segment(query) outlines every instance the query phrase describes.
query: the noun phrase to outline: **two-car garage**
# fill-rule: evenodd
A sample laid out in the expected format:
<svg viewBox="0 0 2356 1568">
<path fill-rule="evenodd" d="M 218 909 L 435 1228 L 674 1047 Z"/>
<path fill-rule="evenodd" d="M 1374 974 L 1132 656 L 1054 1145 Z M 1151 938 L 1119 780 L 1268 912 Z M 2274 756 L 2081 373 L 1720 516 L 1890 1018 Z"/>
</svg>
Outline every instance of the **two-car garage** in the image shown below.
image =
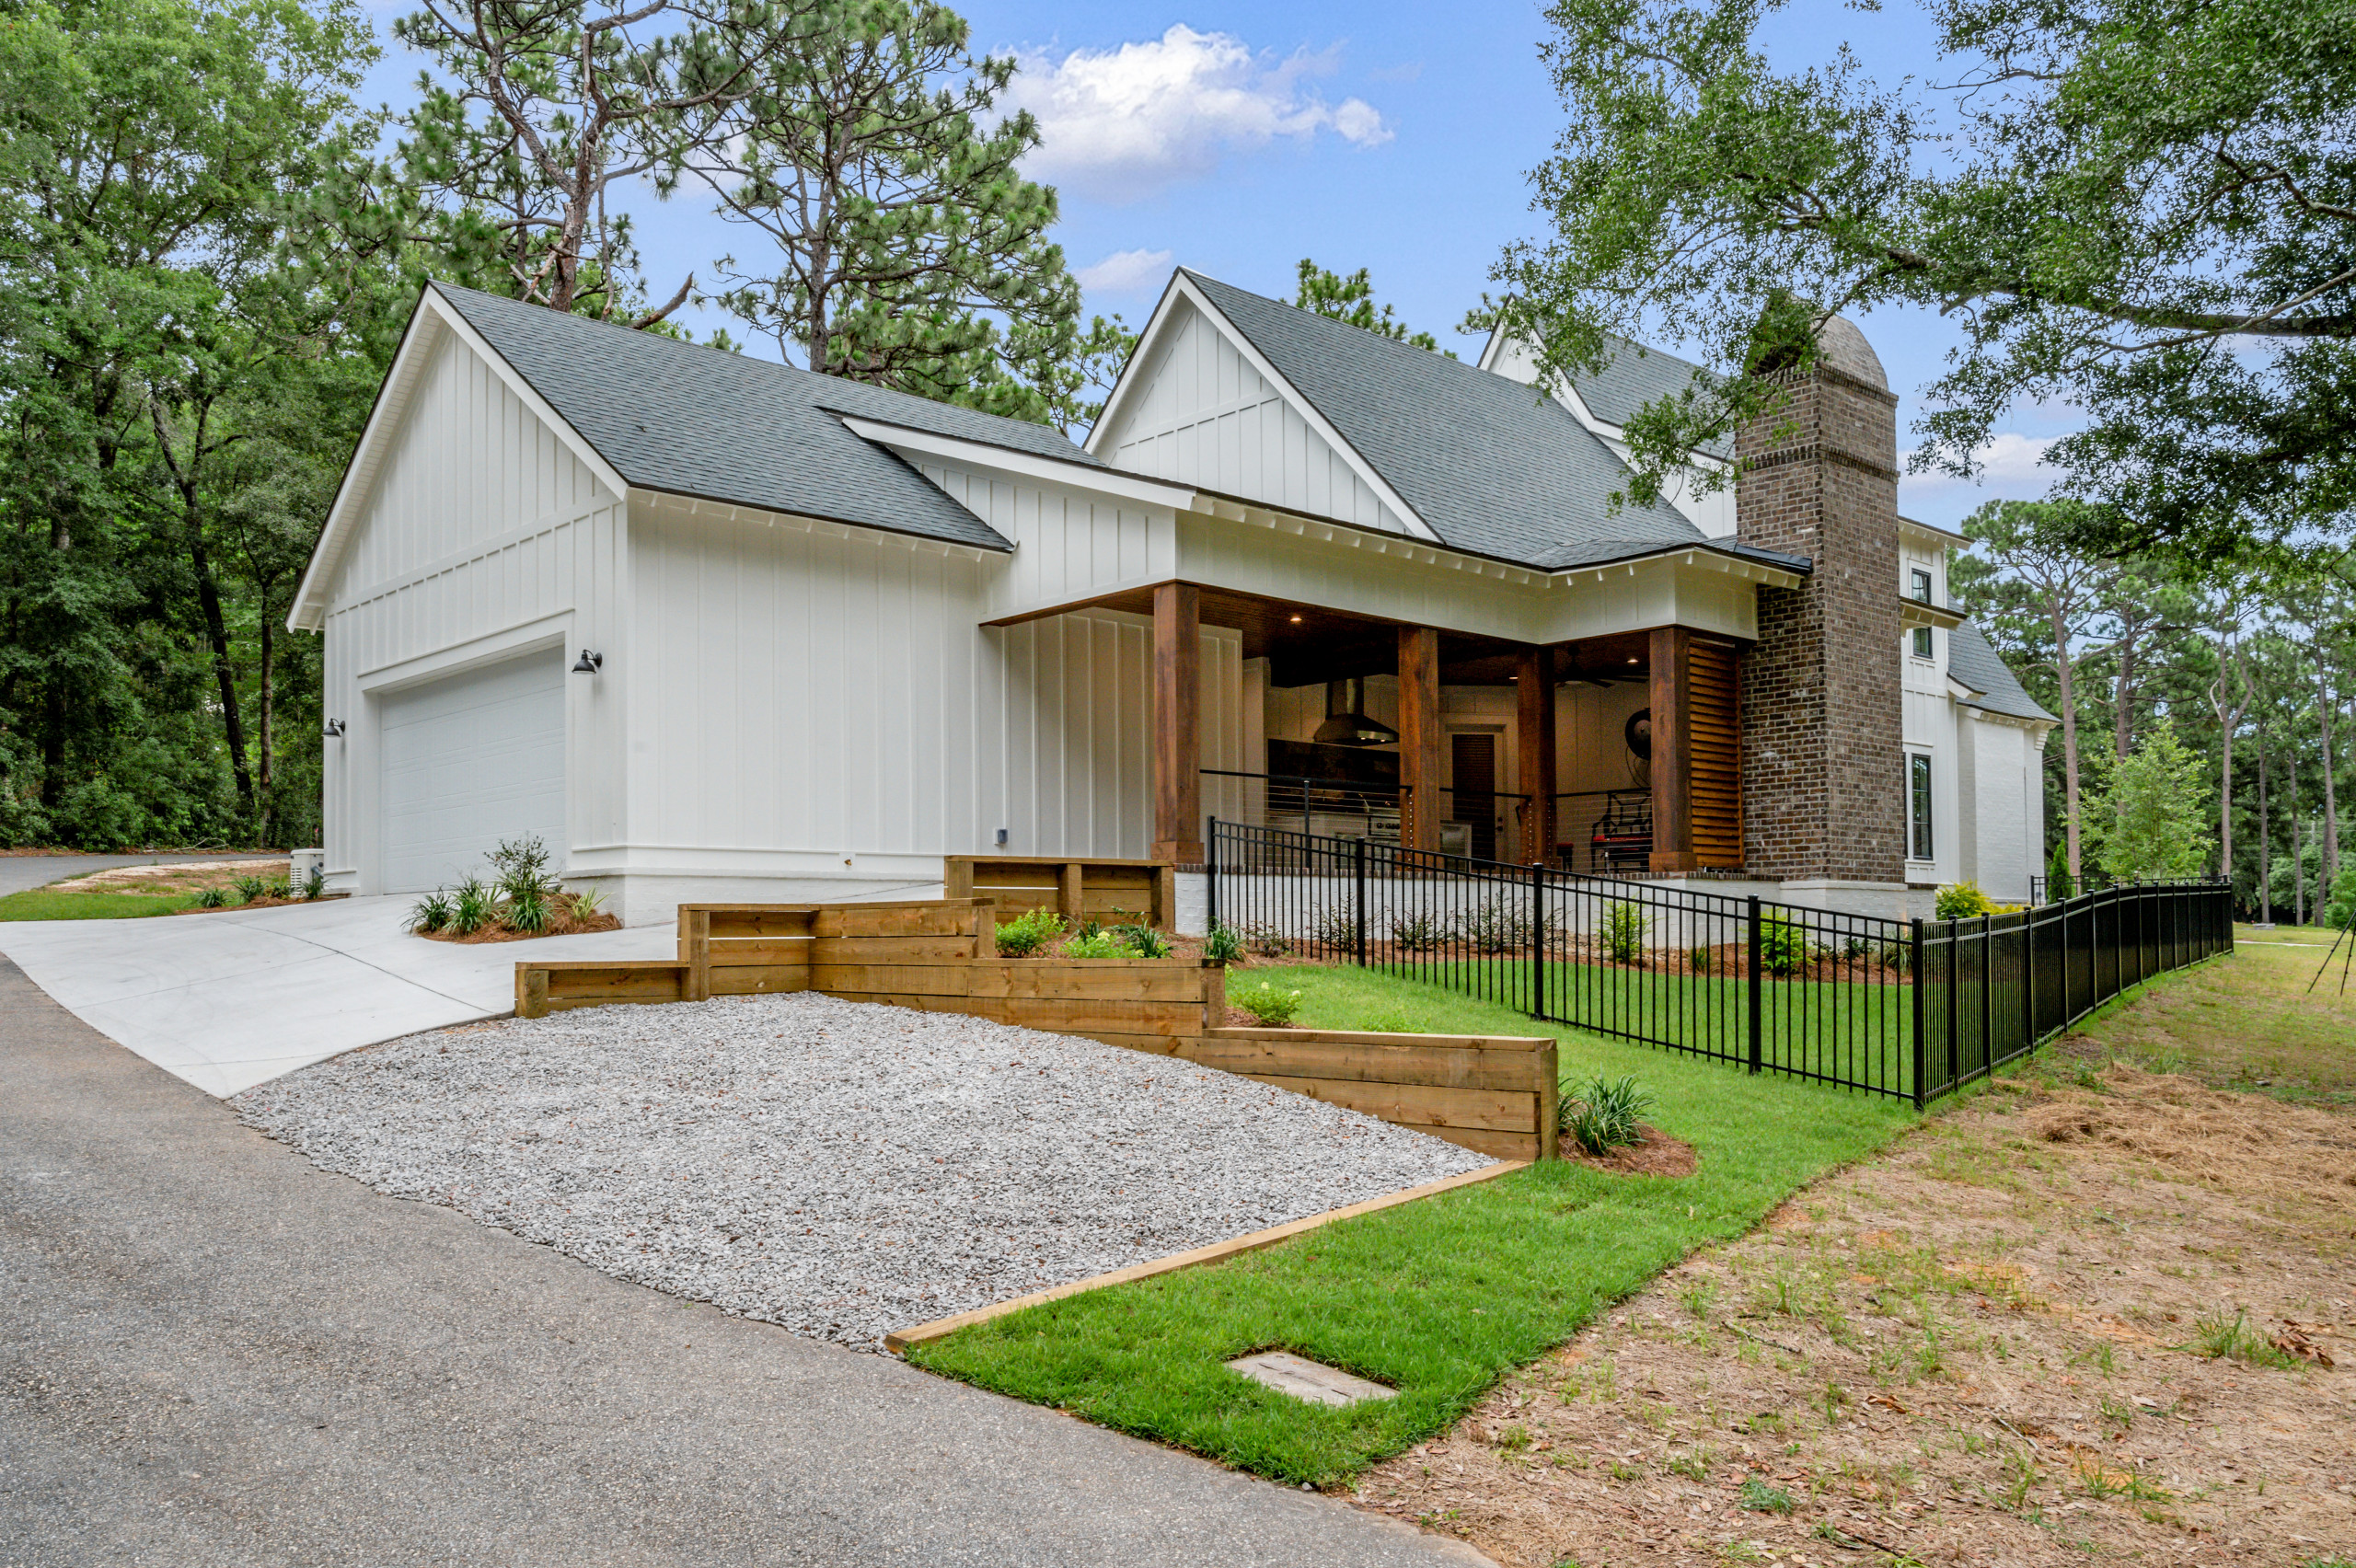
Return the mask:
<svg viewBox="0 0 2356 1568">
<path fill-rule="evenodd" d="M 382 892 L 403 893 L 446 885 L 484 870 L 484 854 L 502 841 L 536 835 L 544 841 L 559 871 L 566 858 L 566 667 L 560 649 L 548 648 L 382 695 L 377 710 Z"/>
</svg>

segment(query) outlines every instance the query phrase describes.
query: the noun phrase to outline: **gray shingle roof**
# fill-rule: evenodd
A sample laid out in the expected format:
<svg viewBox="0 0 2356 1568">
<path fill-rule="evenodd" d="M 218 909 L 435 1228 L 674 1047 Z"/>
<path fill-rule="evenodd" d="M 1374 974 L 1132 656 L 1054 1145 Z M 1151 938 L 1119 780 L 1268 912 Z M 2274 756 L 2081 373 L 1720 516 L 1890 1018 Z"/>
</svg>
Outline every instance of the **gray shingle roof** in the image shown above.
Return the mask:
<svg viewBox="0 0 2356 1568">
<path fill-rule="evenodd" d="M 1953 678 L 1978 694 L 1969 704 L 2010 717 L 2059 722 L 2056 716 L 2047 711 L 2027 693 L 1978 627 L 1968 620 L 1953 629 L 1948 636 L 1948 670 Z"/>
<path fill-rule="evenodd" d="M 851 433 L 835 415 L 847 414 L 1043 456 L 1102 467 L 1055 430 L 519 303 L 499 296 L 436 282 L 435 289 L 631 486 L 887 530 L 998 550 L 1011 549 L 1009 542 L 893 454 Z"/>
<path fill-rule="evenodd" d="M 1509 378 L 1188 272 L 1213 305 L 1448 545 L 1549 571 L 1684 546 L 1725 550 L 1666 502 L 1611 509 L 1609 497 L 1625 484 L 1629 472 L 1607 444 L 1558 403 Z"/>
<path fill-rule="evenodd" d="M 1613 357 L 1600 375 L 1573 379 L 1574 388 L 1594 416 L 1606 423 L 1623 428 L 1645 404 L 1680 393 L 1698 379 L 1707 383 L 1710 372 L 1675 356 L 1625 340 L 1612 339 Z M 1731 458 L 1733 449 L 1730 438 L 1703 448 L 1715 455 Z"/>
</svg>

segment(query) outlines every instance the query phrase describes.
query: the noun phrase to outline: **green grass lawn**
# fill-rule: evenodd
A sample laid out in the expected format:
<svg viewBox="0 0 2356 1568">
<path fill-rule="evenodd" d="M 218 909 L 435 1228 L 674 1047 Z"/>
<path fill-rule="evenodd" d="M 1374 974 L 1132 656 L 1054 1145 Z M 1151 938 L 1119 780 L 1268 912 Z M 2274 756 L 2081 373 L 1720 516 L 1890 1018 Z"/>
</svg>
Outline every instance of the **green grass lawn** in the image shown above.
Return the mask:
<svg viewBox="0 0 2356 1568">
<path fill-rule="evenodd" d="M 1696 1147 L 1700 1170 L 1686 1179 L 1622 1176 L 1560 1162 L 1334 1226 L 1228 1262 L 1072 1297 L 1006 1316 L 913 1351 L 908 1359 L 931 1370 L 1288 1482 L 1331 1485 L 1449 1425 L 1502 1374 L 1536 1357 L 1698 1245 L 1743 1233 L 1790 1193 L 1831 1169 L 1871 1153 L 1913 1120 L 1900 1101 L 1752 1077 L 1727 1066 L 1533 1025 L 1526 1016 L 1426 986 L 1364 971 L 1304 967 L 1253 970 L 1234 978 L 1303 989 L 1302 1026 L 1517 1035 L 1558 1032 L 1565 1084 L 1633 1072 L 1658 1099 L 1647 1120 Z M 1306 1405 L 1227 1372 L 1224 1361 L 1265 1348 L 1283 1348 L 1397 1387 L 1399 1398 L 1335 1410 Z"/>
<path fill-rule="evenodd" d="M 96 892 L 63 893 L 38 889 L 0 896 L 0 921 L 120 918 L 167 915 L 195 905 L 196 894 L 160 895 Z"/>
</svg>

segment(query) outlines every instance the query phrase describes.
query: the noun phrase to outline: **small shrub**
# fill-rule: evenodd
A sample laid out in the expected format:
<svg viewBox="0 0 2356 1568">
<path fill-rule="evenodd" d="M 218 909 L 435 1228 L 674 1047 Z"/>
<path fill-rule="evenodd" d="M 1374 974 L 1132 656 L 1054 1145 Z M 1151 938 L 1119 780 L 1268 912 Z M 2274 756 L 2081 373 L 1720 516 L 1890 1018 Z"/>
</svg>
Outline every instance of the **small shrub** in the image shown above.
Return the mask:
<svg viewBox="0 0 2356 1568">
<path fill-rule="evenodd" d="M 1311 917 L 1311 935 L 1315 942 L 1329 951 L 1355 951 L 1359 939 L 1359 928 L 1354 908 L 1340 905 L 1320 906 Z"/>
<path fill-rule="evenodd" d="M 275 881 L 267 884 L 264 889 L 264 895 L 274 900 L 285 900 L 291 897 L 290 882 L 284 881 Z"/>
<path fill-rule="evenodd" d="M 1082 929 L 1065 942 L 1060 951 L 1060 956 L 1070 959 L 1118 959 L 1131 956 L 1129 951 L 1113 934 L 1099 928 L 1093 930 Z"/>
<path fill-rule="evenodd" d="M 1995 908 L 1975 882 L 1945 885 L 1938 890 L 1934 909 L 1935 918 L 1944 921 L 1969 918 L 1995 912 Z"/>
<path fill-rule="evenodd" d="M 1092 940 L 1105 933 L 1104 924 L 1091 917 L 1080 920 L 1075 928 L 1074 935 L 1082 940 Z"/>
<path fill-rule="evenodd" d="M 1689 967 L 1696 974 L 1705 973 L 1710 970 L 1715 961 L 1715 951 L 1708 944 L 1694 946 L 1688 953 Z"/>
<path fill-rule="evenodd" d="M 1634 963 L 1642 957 L 1650 920 L 1641 905 L 1629 901 L 1614 901 L 1605 905 L 1597 934 L 1611 961 L 1621 963 Z"/>
<path fill-rule="evenodd" d="M 437 889 L 418 901 L 411 908 L 409 924 L 412 930 L 422 932 L 437 932 L 450 926 L 454 916 L 454 902 L 445 890 Z"/>
<path fill-rule="evenodd" d="M 1206 958 L 1214 963 L 1225 964 L 1233 963 L 1244 954 L 1243 939 L 1234 928 L 1221 922 L 1214 922 L 1208 933 L 1204 949 Z"/>
<path fill-rule="evenodd" d="M 1065 924 L 1062 917 L 1053 909 L 1040 908 L 1029 911 L 1011 921 L 999 922 L 996 928 L 996 943 L 999 955 L 1008 957 L 1029 957 L 1038 954 L 1051 940 L 1062 933 Z"/>
<path fill-rule="evenodd" d="M 1139 959 L 1160 959 L 1169 957 L 1172 950 L 1169 941 L 1160 931 L 1142 922 L 1117 927 L 1111 935 L 1127 949 L 1130 955 Z"/>
<path fill-rule="evenodd" d="M 302 884 L 302 896 L 307 901 L 318 901 L 323 897 L 326 890 L 326 877 L 323 867 L 315 865 L 307 873 Z"/>
<path fill-rule="evenodd" d="M 1638 1122 L 1654 1104 L 1654 1096 L 1641 1090 L 1633 1075 L 1612 1081 L 1600 1075 L 1572 1097 L 1564 1099 L 1558 1109 L 1558 1128 L 1590 1154 L 1599 1155 L 1639 1142 Z"/>
<path fill-rule="evenodd" d="M 1247 990 L 1230 998 L 1231 1003 L 1250 1014 L 1263 1025 L 1268 1027 L 1287 1027 L 1292 1023 L 1303 1001 L 1303 993 L 1299 990 L 1280 991 L 1265 981 L 1254 990 Z"/>
<path fill-rule="evenodd" d="M 604 900 L 601 892 L 593 888 L 573 893 L 568 895 L 571 917 L 577 921 L 587 921 L 602 912 Z"/>
<path fill-rule="evenodd" d="M 210 909 L 225 907 L 228 902 L 226 890 L 219 886 L 212 886 L 201 890 L 195 898 L 196 906 Z"/>
<path fill-rule="evenodd" d="M 1893 972 L 1903 974 L 1909 970 L 1912 955 L 1911 941 L 1894 940 L 1879 945 L 1877 954 L 1879 963 Z"/>
<path fill-rule="evenodd" d="M 502 917 L 505 925 L 511 929 L 528 934 L 537 934 L 546 930 L 550 922 L 551 913 L 549 900 L 535 889 L 521 896 L 512 897 L 506 905 Z"/>
<path fill-rule="evenodd" d="M 1788 1490 L 1773 1487 L 1761 1478 L 1752 1477 L 1742 1482 L 1738 1504 L 1745 1510 L 1789 1516 L 1794 1510 L 1794 1501 Z"/>
<path fill-rule="evenodd" d="M 1438 950 L 1448 941 L 1449 932 L 1446 923 L 1435 917 L 1418 915 L 1411 917 L 1395 917 L 1391 923 L 1392 938 L 1398 947 L 1409 952 Z"/>
<path fill-rule="evenodd" d="M 458 888 L 453 897 L 448 928 L 461 936 L 472 935 L 491 923 L 495 917 L 496 907 L 492 891 L 478 878 L 470 876 Z"/>
<path fill-rule="evenodd" d="M 268 887 L 261 877 L 254 875 L 242 875 L 234 879 L 232 884 L 241 903 L 249 903 L 264 896 Z"/>
<path fill-rule="evenodd" d="M 1289 955 L 1294 950 L 1293 940 L 1271 924 L 1254 922 L 1242 928 L 1240 934 L 1245 945 L 1253 955 L 1265 958 L 1276 958 Z"/>
<path fill-rule="evenodd" d="M 1493 954 L 1523 950 L 1530 943 L 1530 925 L 1525 914 L 1506 898 L 1490 900 L 1461 918 L 1460 932 L 1463 939 L 1477 953 Z"/>
<path fill-rule="evenodd" d="M 1809 955 L 1809 945 L 1806 929 L 1796 923 L 1773 916 L 1761 916 L 1760 925 L 1760 950 L 1761 969 L 1768 974 L 1786 977 L 1806 967 Z"/>
<path fill-rule="evenodd" d="M 519 839 L 504 840 L 486 857 L 497 872 L 498 892 L 511 902 L 535 894 L 544 901 L 558 891 L 556 882 L 549 873 L 550 854 L 538 836 L 527 836 Z"/>
</svg>

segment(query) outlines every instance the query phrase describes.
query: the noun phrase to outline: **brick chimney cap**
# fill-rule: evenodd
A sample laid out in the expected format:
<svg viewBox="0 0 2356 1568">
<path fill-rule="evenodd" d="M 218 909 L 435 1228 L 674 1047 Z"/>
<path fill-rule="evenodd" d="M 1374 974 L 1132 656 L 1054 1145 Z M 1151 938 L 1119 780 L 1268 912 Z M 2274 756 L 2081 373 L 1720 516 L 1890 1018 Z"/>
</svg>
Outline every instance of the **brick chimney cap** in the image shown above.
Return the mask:
<svg viewBox="0 0 2356 1568">
<path fill-rule="evenodd" d="M 1887 376 L 1879 359 L 1861 330 L 1843 317 L 1828 317 L 1817 333 L 1821 363 L 1879 390 L 1888 391 Z"/>
</svg>

